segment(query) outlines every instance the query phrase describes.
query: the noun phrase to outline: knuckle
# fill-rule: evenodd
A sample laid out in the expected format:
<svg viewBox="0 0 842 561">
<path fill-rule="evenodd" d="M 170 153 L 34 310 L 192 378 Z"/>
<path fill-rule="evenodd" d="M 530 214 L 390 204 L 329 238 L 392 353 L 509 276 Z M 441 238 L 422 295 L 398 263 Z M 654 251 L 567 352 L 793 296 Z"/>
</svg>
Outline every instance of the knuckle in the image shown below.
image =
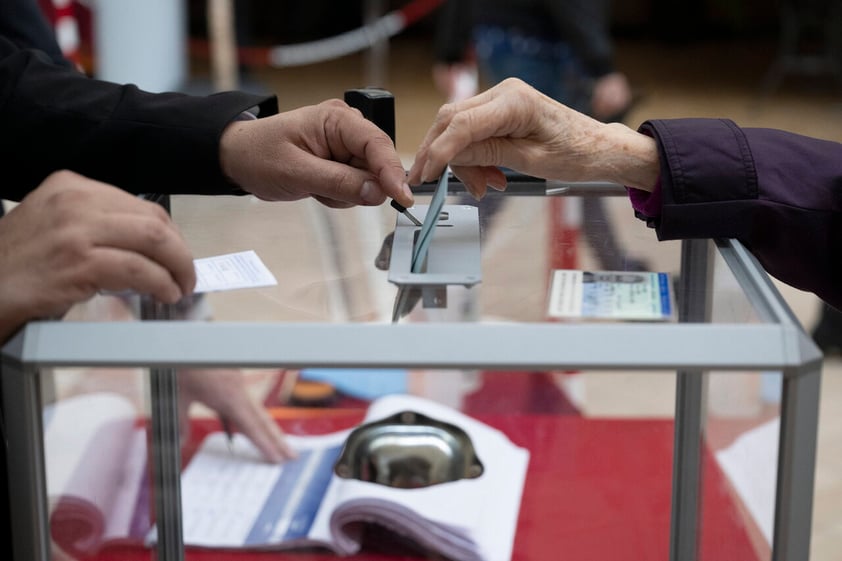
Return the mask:
<svg viewBox="0 0 842 561">
<path fill-rule="evenodd" d="M 77 185 L 71 180 L 71 176 L 65 175 L 61 171 L 48 177 L 49 185 L 44 185 L 48 188 L 45 200 L 50 206 L 50 208 L 58 212 L 75 212 L 80 208 L 87 204 L 90 199 L 90 195 L 89 191 Z"/>
<path fill-rule="evenodd" d="M 483 161 L 492 163 L 494 165 L 498 165 L 501 161 L 501 155 L 500 144 L 497 142 L 488 142 L 484 144 L 484 148 L 486 152 L 485 156 Z"/>
<path fill-rule="evenodd" d="M 454 113 L 450 121 L 449 127 L 456 130 L 472 130 L 469 128 L 465 128 L 471 126 L 473 121 L 473 113 L 469 111 L 462 112 Z"/>
<path fill-rule="evenodd" d="M 141 221 L 138 232 L 139 238 L 143 241 L 144 245 L 155 246 L 165 243 L 169 237 L 170 230 L 167 222 L 157 217 L 150 217 L 149 219 Z"/>
<path fill-rule="evenodd" d="M 66 170 L 59 170 L 51 173 L 44 181 L 45 184 L 50 183 L 48 184 L 67 188 L 69 184 L 74 184 L 82 177 L 74 172 L 64 169 Z"/>
<path fill-rule="evenodd" d="M 327 109 L 348 109 L 351 107 L 345 102 L 337 98 L 331 98 L 320 103 L 320 106 Z"/>
<path fill-rule="evenodd" d="M 355 187 L 354 182 L 354 175 L 348 170 L 343 170 L 338 173 L 336 178 L 343 199 L 347 199 L 347 194 L 353 192 Z"/>
<path fill-rule="evenodd" d="M 67 242 L 72 244 L 76 240 L 82 241 L 83 233 L 79 227 L 80 220 L 84 220 L 84 211 L 80 210 L 80 204 L 84 204 L 84 194 L 65 191 L 60 191 L 52 194 L 47 201 L 49 207 L 48 211 L 50 215 L 53 226 L 57 231 L 61 231 Z"/>
<path fill-rule="evenodd" d="M 58 238 L 54 250 L 56 257 L 56 262 L 65 264 L 69 267 L 84 271 L 94 267 L 95 266 L 94 259 L 92 255 L 92 245 L 86 235 L 78 228 L 72 228 L 63 232 Z"/>
<path fill-rule="evenodd" d="M 86 250 L 77 251 L 74 255 L 73 249 L 66 247 L 67 251 L 61 255 L 65 258 L 61 261 L 67 264 L 64 268 L 66 281 L 65 288 L 70 300 L 80 301 L 95 294 L 102 283 L 103 273 L 101 263 Z"/>
<path fill-rule="evenodd" d="M 91 297 L 98 291 L 101 280 L 98 269 L 91 267 L 81 269 L 77 275 L 77 279 L 75 285 L 73 300 L 77 301 L 81 301 Z"/>
<path fill-rule="evenodd" d="M 435 120 L 439 123 L 444 123 L 450 121 L 456 115 L 458 115 L 458 111 L 454 103 L 446 103 L 440 107 L 439 111 Z"/>
<path fill-rule="evenodd" d="M 330 123 L 334 127 L 338 123 L 347 118 L 355 115 L 351 107 L 347 105 L 344 101 L 337 99 L 331 99 L 321 102 L 318 106 L 318 111 L 322 120 L 326 125 Z"/>
<path fill-rule="evenodd" d="M 427 160 L 433 162 L 437 162 L 441 161 L 444 157 L 445 151 L 444 147 L 436 143 L 434 143 L 428 146 L 427 146 L 424 152 Z"/>
<path fill-rule="evenodd" d="M 65 210 L 87 204 L 91 197 L 91 190 L 81 184 L 82 176 L 66 170 L 62 170 L 53 173 L 44 180 L 38 190 L 48 210 Z"/>
<path fill-rule="evenodd" d="M 160 221 L 164 225 L 169 224 L 171 220 L 169 215 L 165 209 L 161 205 L 154 202 L 148 201 L 138 201 L 143 203 L 147 209 L 151 218 Z"/>
<path fill-rule="evenodd" d="M 144 273 L 146 272 L 141 264 L 143 262 L 139 259 L 133 258 L 124 259 L 122 264 L 123 270 L 127 278 L 136 279 L 144 279 L 146 275 Z"/>
<path fill-rule="evenodd" d="M 368 143 L 379 152 L 385 151 L 389 151 L 393 149 L 393 145 L 392 141 L 386 133 L 375 126 L 375 130 L 372 131 L 373 134 L 368 138 Z"/>
</svg>

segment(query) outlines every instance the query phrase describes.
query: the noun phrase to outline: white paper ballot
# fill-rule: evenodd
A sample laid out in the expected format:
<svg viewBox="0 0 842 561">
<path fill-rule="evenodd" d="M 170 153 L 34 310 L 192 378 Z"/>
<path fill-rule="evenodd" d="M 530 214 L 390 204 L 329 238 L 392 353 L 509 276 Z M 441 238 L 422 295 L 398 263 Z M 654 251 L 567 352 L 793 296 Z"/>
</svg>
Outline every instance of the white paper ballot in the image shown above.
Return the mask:
<svg viewBox="0 0 842 561">
<path fill-rule="evenodd" d="M 253 250 L 216 256 L 194 260 L 197 280 L 194 292 L 199 293 L 246 288 L 270 286 L 277 285 L 277 280 Z"/>
<path fill-rule="evenodd" d="M 775 418 L 742 434 L 728 447 L 716 452 L 716 458 L 740 497 L 754 519 L 768 544 L 772 544 L 775 503 L 775 489 L 777 474 L 778 443 L 780 431 L 780 418 Z"/>
</svg>

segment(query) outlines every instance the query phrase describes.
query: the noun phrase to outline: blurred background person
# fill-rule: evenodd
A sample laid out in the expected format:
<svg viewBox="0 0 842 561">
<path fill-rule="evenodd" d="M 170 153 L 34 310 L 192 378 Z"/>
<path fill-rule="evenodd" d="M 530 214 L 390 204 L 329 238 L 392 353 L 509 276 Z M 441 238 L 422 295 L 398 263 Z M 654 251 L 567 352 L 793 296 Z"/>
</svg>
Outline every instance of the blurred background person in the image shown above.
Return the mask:
<svg viewBox="0 0 842 561">
<path fill-rule="evenodd" d="M 52 27 L 43 13 L 36 0 L 4 0 L 0 5 L 0 35 L 11 41 L 20 48 L 36 48 L 45 52 L 54 63 L 66 67 L 73 67 L 73 63 L 65 57 L 57 41 Z"/>
<path fill-rule="evenodd" d="M 509 77 L 519 78 L 555 100 L 602 121 L 622 121 L 633 103 L 632 91 L 627 76 L 615 68 L 610 30 L 610 3 L 606 0 L 447 0 L 441 8 L 434 38 L 435 54 L 433 77 L 438 90 L 451 102 L 470 97 L 481 87 L 494 85 Z M 608 227 L 609 217 L 600 197 L 584 197 L 583 202 L 582 233 L 595 252 L 600 266 L 607 270 L 636 270 L 647 269 L 641 261 L 628 258 L 620 247 L 611 228 L 594 227 L 604 222 Z"/>
<path fill-rule="evenodd" d="M 603 121 L 620 120 L 632 105 L 632 92 L 627 77 L 615 68 L 613 58 L 613 44 L 610 34 L 610 3 L 605 0 L 447 0 L 441 9 L 436 31 L 434 77 L 437 85 L 449 99 L 454 98 L 453 81 L 441 79 L 452 70 L 478 65 L 480 77 L 489 87 L 509 77 L 517 77 L 558 101 Z"/>
</svg>

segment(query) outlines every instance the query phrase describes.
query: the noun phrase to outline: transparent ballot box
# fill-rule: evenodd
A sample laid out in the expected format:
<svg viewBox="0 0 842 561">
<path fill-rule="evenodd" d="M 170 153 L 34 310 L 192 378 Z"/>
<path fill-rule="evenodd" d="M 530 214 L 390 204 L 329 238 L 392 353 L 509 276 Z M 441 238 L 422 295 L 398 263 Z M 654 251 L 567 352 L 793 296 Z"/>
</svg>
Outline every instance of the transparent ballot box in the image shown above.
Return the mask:
<svg viewBox="0 0 842 561">
<path fill-rule="evenodd" d="M 634 560 L 803 560 L 809 557 L 821 356 L 755 259 L 735 240 L 656 242 L 654 232 L 632 217 L 620 190 L 574 185 L 572 189 L 494 192 L 478 203 L 453 186 L 440 210 L 425 262 L 414 265 L 420 228 L 388 206 L 334 210 L 310 201 L 267 203 L 248 197 L 171 197 L 170 208 L 211 288 L 178 306 L 164 306 L 137 295 L 98 295 L 58 320 L 29 323 L 3 347 L 2 384 L 15 560 L 108 560 L 396 559 L 527 560 L 557 557 Z M 429 194 L 419 194 L 414 212 L 422 219 L 436 203 Z M 296 451 L 297 459 L 282 461 L 277 441 Z"/>
</svg>

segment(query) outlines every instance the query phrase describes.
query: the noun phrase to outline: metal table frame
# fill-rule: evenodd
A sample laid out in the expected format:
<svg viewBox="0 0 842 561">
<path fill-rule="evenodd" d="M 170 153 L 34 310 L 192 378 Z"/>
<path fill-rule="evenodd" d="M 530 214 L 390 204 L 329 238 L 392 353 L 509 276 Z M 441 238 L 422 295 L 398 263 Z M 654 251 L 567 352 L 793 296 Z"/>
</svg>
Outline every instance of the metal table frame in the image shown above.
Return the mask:
<svg viewBox="0 0 842 561">
<path fill-rule="evenodd" d="M 150 368 L 159 560 L 183 560 L 179 479 L 180 464 L 175 396 L 175 369 L 197 367 L 305 367 L 563 370 L 677 371 L 670 560 L 677 561 L 696 559 L 698 548 L 700 461 L 703 442 L 705 373 L 712 370 L 775 370 L 783 373 L 780 435 L 772 560 L 801 561 L 809 557 L 822 356 L 760 266 L 741 244 L 732 240 L 693 240 L 683 242 L 680 295 L 680 322 L 668 324 L 627 323 L 609 324 L 297 324 L 281 323 L 152 321 L 117 323 L 35 322 L 28 325 L 2 349 L 2 381 L 8 442 L 10 499 L 13 510 L 13 542 L 16 560 L 49 561 L 50 552 L 39 369 L 55 367 L 143 367 Z M 765 324 L 710 324 L 709 286 L 714 246 L 719 251 Z"/>
</svg>

